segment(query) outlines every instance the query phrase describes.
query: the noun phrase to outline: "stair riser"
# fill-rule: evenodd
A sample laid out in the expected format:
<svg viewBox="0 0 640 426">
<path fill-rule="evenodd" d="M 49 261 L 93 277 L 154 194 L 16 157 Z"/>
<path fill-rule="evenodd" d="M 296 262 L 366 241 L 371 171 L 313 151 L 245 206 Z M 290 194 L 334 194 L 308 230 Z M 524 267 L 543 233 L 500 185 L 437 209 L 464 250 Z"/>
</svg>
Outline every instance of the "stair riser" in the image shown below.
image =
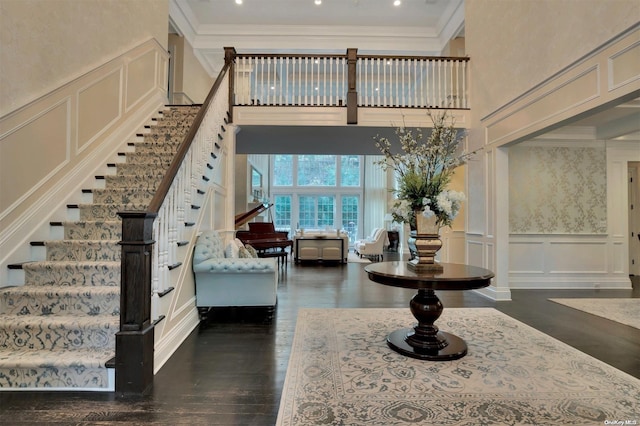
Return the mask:
<svg viewBox="0 0 640 426">
<path fill-rule="evenodd" d="M 166 172 L 168 165 L 164 167 L 159 170 L 156 168 L 149 170 L 149 167 L 145 165 L 135 164 L 129 164 L 123 163 L 121 164 L 117 164 L 117 175 L 146 176 L 163 176 Z"/>
<path fill-rule="evenodd" d="M 156 143 L 146 142 L 144 143 L 140 143 L 135 145 L 135 152 L 145 155 L 152 154 L 163 153 L 161 154 L 173 155 L 177 152 L 178 144 L 161 143 Z"/>
<path fill-rule="evenodd" d="M 144 211 L 148 208 L 148 203 L 138 205 L 134 204 L 130 205 L 114 205 L 102 204 L 80 205 L 79 218 L 80 221 L 87 220 L 89 221 L 94 220 L 107 220 L 111 221 L 119 219 L 117 212 L 122 211 Z"/>
<path fill-rule="evenodd" d="M 174 156 L 173 153 L 157 152 L 143 153 L 138 152 L 131 154 L 127 154 L 125 164 L 141 164 L 149 166 L 154 164 L 161 165 L 165 166 L 170 164 Z"/>
<path fill-rule="evenodd" d="M 116 204 L 149 203 L 155 194 L 155 190 L 133 189 L 124 188 L 120 189 L 113 189 L 93 189 L 93 203 L 102 204 Z"/>
<path fill-rule="evenodd" d="M 71 286 L 113 286 L 119 288 L 121 280 L 121 274 L 120 265 L 108 266 L 103 265 L 79 266 L 54 265 L 50 263 L 39 263 L 25 265 L 23 266 L 25 277 L 25 285 L 52 286 L 50 285 Z"/>
<path fill-rule="evenodd" d="M 131 186 L 131 177 L 123 175 L 119 176 L 115 175 L 113 176 L 106 176 L 105 188 L 109 189 L 130 188 Z M 163 177 L 165 173 L 162 173 L 155 176 L 143 176 L 144 180 L 141 180 L 136 184 L 139 189 L 147 189 L 155 191 Z"/>
<path fill-rule="evenodd" d="M 122 225 L 121 221 L 112 221 L 108 222 L 68 222 L 64 223 L 64 239 L 69 240 L 121 240 L 122 230 Z"/>
<path fill-rule="evenodd" d="M 94 325 L 82 323 L 70 324 L 58 324 L 54 322 L 40 323 L 25 323 L 19 320 L 13 324 L 7 324 L 0 328 L 0 350 L 19 350 L 23 349 L 38 350 L 49 350 L 79 348 L 105 349 L 115 347 L 115 335 L 120 328 L 112 324 Z"/>
<path fill-rule="evenodd" d="M 121 246 L 115 241 L 52 241 L 46 243 L 47 253 L 46 259 L 49 261 L 73 261 L 82 262 L 86 261 L 119 262 L 121 257 Z"/>
<path fill-rule="evenodd" d="M 4 366 L 0 368 L 0 388 L 7 389 L 16 389 L 35 388 L 40 389 L 63 388 L 98 389 L 103 389 L 108 390 L 109 384 L 107 368 L 86 368 L 81 366 L 62 368 L 55 366 L 23 367 Z"/>
<path fill-rule="evenodd" d="M 45 293 L 37 293 L 17 290 L 7 291 L 0 296 L 0 314 L 21 315 L 84 315 L 95 316 L 99 315 L 110 316 L 118 316 L 120 303 L 118 287 L 114 287 L 111 293 L 92 294 L 89 290 L 82 294 L 66 294 L 62 291 L 52 291 Z"/>
</svg>

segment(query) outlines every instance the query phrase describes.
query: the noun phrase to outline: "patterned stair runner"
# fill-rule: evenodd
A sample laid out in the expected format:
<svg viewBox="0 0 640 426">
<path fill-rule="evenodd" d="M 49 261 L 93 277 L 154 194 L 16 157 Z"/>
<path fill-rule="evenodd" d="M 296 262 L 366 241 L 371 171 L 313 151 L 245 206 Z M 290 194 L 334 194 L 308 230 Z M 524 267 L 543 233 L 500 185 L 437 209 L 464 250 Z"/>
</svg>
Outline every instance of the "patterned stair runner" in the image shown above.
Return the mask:
<svg viewBox="0 0 640 426">
<path fill-rule="evenodd" d="M 121 222 L 116 212 L 124 210 L 145 210 L 173 157 L 198 112 L 199 107 L 172 107 L 162 112 L 162 117 L 142 136 L 143 141 L 133 143 L 134 151 L 120 156 L 124 161 L 115 164 L 116 174 L 104 176 L 104 188 L 90 190 L 93 202 L 76 206 L 79 211 L 79 220 L 70 220 L 55 224 L 64 228 L 63 240 L 44 241 L 45 260 L 23 263 L 25 285 L 0 289 L 0 388 L 23 388 L 106 389 L 110 386 L 106 363 L 115 356 L 115 335 L 119 328 L 120 288 Z"/>
</svg>

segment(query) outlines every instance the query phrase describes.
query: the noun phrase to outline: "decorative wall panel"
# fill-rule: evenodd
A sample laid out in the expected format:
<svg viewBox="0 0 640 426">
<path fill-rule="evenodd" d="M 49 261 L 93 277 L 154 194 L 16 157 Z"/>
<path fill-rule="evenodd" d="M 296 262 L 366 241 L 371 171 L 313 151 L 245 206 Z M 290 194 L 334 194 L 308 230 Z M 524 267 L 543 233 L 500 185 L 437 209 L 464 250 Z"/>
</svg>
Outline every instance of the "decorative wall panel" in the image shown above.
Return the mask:
<svg viewBox="0 0 640 426">
<path fill-rule="evenodd" d="M 0 217 L 10 210 L 10 207 L 36 190 L 40 182 L 45 181 L 54 171 L 63 166 L 69 161 L 69 104 L 68 99 L 63 99 L 60 103 L 22 123 L 17 127 L 0 136 L 0 170 L 2 170 L 2 179 L 0 179 Z"/>
<path fill-rule="evenodd" d="M 606 234 L 607 205 L 606 188 L 606 153 L 604 147 L 532 146 L 523 144 L 511 148 L 509 154 L 509 213 L 510 234 Z"/>
<path fill-rule="evenodd" d="M 153 91 L 156 86 L 156 71 L 157 63 L 155 50 L 150 50 L 132 61 L 127 65 L 126 78 L 127 76 L 126 106 L 127 110 L 142 100 L 148 94 Z M 152 76 L 155 78 L 150 78 Z"/>
<path fill-rule="evenodd" d="M 107 127 L 121 116 L 121 105 L 120 101 L 121 95 L 121 75 L 120 68 L 114 72 L 94 82 L 89 86 L 79 91 L 78 96 L 78 150 L 81 150 L 103 132 Z"/>
</svg>

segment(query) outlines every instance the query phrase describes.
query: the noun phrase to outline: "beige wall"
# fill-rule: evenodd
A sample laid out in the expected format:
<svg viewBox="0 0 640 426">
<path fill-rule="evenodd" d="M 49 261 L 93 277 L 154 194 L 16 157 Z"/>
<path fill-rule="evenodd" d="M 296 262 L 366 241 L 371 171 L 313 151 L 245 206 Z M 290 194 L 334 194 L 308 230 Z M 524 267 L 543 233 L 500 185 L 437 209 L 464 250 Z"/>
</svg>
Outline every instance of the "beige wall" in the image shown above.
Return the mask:
<svg viewBox="0 0 640 426">
<path fill-rule="evenodd" d="M 491 287 L 481 291 L 501 301 L 510 298 L 510 288 L 517 266 L 510 262 L 509 209 L 509 145 L 529 139 L 544 133 L 582 113 L 632 97 L 640 88 L 640 67 L 631 59 L 637 51 L 638 29 L 638 4 L 636 0 L 474 0 L 465 3 L 465 49 L 471 60 L 469 65 L 471 110 L 468 131 L 469 149 L 484 148 L 467 166 L 467 253 L 468 263 L 489 268 L 497 274 Z M 628 280 L 623 271 L 612 266 L 602 270 L 611 286 L 624 286 Z M 612 258 L 617 241 L 601 242 L 606 258 Z M 546 283 L 551 286 L 567 280 L 563 269 L 561 273 L 547 277 Z M 570 259 L 590 260 L 591 254 L 577 249 Z M 604 279 L 596 274 L 583 275 L 576 282 L 587 283 L 589 279 Z"/>
<path fill-rule="evenodd" d="M 211 77 L 202 66 L 194 54 L 193 49 L 186 40 L 184 46 L 184 56 L 183 61 L 184 65 L 182 86 L 184 93 L 192 99 L 194 103 L 202 103 L 208 94 L 217 76 Z"/>
<path fill-rule="evenodd" d="M 109 60 L 149 39 L 155 39 L 166 49 L 167 43 L 168 0 L 0 0 L 0 94 L 0 117 L 34 100 L 84 74 Z"/>
<path fill-rule="evenodd" d="M 583 56 L 637 22 L 640 15 L 638 0 L 473 0 L 465 2 L 465 48 L 470 57 L 471 93 L 473 117 L 483 117 Z"/>
<path fill-rule="evenodd" d="M 189 100 L 194 103 L 203 103 L 211 88 L 216 78 L 209 76 L 195 55 L 192 47 L 185 38 L 174 34 L 169 34 L 169 43 L 173 52 L 173 83 L 174 103 L 189 103 Z"/>
</svg>

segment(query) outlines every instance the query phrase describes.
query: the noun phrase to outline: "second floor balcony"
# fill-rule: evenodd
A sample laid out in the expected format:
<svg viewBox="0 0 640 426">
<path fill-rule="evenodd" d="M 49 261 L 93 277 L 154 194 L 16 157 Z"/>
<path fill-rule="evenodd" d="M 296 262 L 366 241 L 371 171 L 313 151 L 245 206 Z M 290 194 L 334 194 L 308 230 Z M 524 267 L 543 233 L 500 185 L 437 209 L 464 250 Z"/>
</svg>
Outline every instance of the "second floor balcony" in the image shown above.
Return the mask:
<svg viewBox="0 0 640 426">
<path fill-rule="evenodd" d="M 238 110 L 247 108 L 288 107 L 287 114 L 293 114 L 291 107 L 331 107 L 342 109 L 346 115 L 345 124 L 359 124 L 358 110 L 363 108 L 439 109 L 467 110 L 471 107 L 468 92 L 468 57 L 449 57 L 358 55 L 357 49 L 350 49 L 343 55 L 291 54 L 237 54 L 234 48 L 226 48 L 226 61 L 231 64 L 230 106 Z"/>
</svg>

